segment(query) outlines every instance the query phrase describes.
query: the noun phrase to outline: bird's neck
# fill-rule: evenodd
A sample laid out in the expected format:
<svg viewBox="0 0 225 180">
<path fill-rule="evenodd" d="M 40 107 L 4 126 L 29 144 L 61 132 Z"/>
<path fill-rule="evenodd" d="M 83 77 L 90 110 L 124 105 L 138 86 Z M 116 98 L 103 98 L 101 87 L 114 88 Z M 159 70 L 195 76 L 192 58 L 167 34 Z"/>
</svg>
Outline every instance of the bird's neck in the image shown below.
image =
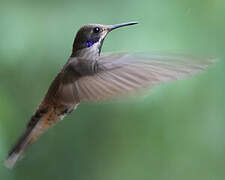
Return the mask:
<svg viewBox="0 0 225 180">
<path fill-rule="evenodd" d="M 77 58 L 92 60 L 90 59 L 96 60 L 99 56 L 100 55 L 99 46 L 98 47 L 97 43 L 92 46 L 92 47 L 80 49 L 72 52 L 71 58 L 72 57 L 79 57 Z"/>
</svg>

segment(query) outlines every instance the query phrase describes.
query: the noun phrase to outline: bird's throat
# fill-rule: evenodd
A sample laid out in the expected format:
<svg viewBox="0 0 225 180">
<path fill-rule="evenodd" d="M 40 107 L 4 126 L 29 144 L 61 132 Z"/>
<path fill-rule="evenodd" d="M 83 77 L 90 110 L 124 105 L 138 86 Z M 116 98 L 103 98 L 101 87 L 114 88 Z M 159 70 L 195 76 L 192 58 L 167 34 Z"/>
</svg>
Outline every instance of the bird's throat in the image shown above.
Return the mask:
<svg viewBox="0 0 225 180">
<path fill-rule="evenodd" d="M 98 58 L 100 54 L 102 45 L 102 42 L 100 41 L 96 43 L 95 43 L 91 46 L 86 48 L 80 49 L 76 51 L 72 52 L 71 58 L 72 57 L 77 57 L 83 59 L 92 59 L 94 60 Z"/>
</svg>

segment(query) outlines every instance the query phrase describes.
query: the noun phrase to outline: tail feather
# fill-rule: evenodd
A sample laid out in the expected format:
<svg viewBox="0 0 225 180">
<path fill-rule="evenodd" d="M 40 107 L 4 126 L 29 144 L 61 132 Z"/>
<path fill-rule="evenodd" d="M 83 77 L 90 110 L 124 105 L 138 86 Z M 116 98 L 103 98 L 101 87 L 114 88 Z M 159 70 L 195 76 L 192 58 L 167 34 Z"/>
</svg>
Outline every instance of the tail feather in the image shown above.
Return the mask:
<svg viewBox="0 0 225 180">
<path fill-rule="evenodd" d="M 13 153 L 13 154 L 9 156 L 5 162 L 5 166 L 8 168 L 10 168 L 10 169 L 14 167 L 15 163 L 21 158 L 21 153 Z"/>
<path fill-rule="evenodd" d="M 13 168 L 17 161 L 21 159 L 24 152 L 27 147 L 33 140 L 35 133 L 35 132 L 38 128 L 38 125 L 40 121 L 39 121 L 31 127 L 27 126 L 27 128 L 20 138 L 18 140 L 9 153 L 7 158 L 5 162 L 6 167 L 11 168 Z"/>
<path fill-rule="evenodd" d="M 70 112 L 67 107 L 63 106 L 54 107 L 43 105 L 41 107 L 40 105 L 38 109 L 35 113 L 31 118 L 24 133 L 22 135 L 9 153 L 7 158 L 5 162 L 6 167 L 11 168 L 13 168 L 17 161 L 20 160 L 24 152 L 30 144 L 36 140 L 38 136 L 51 126 L 63 119 L 64 116 Z"/>
<path fill-rule="evenodd" d="M 20 160 L 22 155 L 26 149 L 28 145 L 32 143 L 36 138 L 39 134 L 40 135 L 43 130 L 41 123 L 44 118 L 48 113 L 49 112 L 47 109 L 43 109 L 41 110 L 37 110 L 33 116 L 31 118 L 24 132 L 17 141 L 9 153 L 7 158 L 5 162 L 6 167 L 11 168 L 13 168 L 17 161 Z"/>
</svg>

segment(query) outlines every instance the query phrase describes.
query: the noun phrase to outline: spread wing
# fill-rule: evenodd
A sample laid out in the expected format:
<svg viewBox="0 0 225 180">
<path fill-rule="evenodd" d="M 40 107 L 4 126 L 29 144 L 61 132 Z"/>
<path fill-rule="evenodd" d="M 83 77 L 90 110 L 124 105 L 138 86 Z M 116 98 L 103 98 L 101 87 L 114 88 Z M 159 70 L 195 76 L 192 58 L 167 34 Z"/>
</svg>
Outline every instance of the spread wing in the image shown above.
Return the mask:
<svg viewBox="0 0 225 180">
<path fill-rule="evenodd" d="M 107 54 L 100 56 L 100 58 L 97 62 L 95 73 L 83 76 L 77 80 L 73 82 L 73 87 L 81 102 L 84 101 L 95 101 L 111 99 L 115 98 L 122 95 L 126 95 L 140 89 L 147 88 L 151 88 L 161 83 L 186 77 L 187 76 L 203 70 L 212 63 L 213 59 L 199 59 L 193 57 L 177 56 L 167 56 L 144 54 L 132 54 L 121 53 L 117 54 Z"/>
</svg>

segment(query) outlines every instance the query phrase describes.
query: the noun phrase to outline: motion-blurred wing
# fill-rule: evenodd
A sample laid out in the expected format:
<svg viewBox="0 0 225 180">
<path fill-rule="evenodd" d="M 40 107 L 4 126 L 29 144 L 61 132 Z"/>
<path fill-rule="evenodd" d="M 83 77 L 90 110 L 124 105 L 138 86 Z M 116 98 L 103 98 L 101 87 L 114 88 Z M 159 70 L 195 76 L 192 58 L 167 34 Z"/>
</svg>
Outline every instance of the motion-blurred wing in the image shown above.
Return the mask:
<svg viewBox="0 0 225 180">
<path fill-rule="evenodd" d="M 118 54 L 110 54 L 102 55 L 98 61 L 97 74 L 84 76 L 77 80 L 74 85 L 78 94 L 80 101 L 96 101 L 110 99 L 133 92 L 136 90 L 143 88 L 151 88 L 156 85 L 165 82 L 185 77 L 189 75 L 203 70 L 212 63 L 213 59 L 198 59 L 189 57 L 175 56 L 164 56 L 144 54 L 129 54 L 122 53 Z"/>
</svg>

